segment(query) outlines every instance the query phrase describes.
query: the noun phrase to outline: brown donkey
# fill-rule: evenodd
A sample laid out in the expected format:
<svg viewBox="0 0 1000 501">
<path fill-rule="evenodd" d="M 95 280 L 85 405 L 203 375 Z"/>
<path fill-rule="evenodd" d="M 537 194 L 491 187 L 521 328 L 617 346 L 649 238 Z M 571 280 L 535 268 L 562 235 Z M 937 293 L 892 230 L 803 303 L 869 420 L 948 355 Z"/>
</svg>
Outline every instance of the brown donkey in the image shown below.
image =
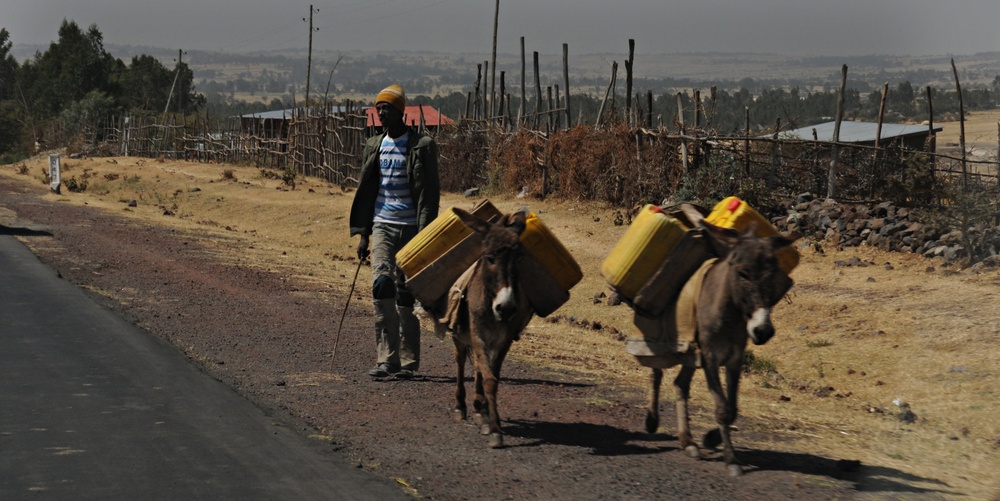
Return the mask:
<svg viewBox="0 0 1000 501">
<path fill-rule="evenodd" d="M 730 427 L 737 417 L 737 394 L 748 338 L 758 345 L 766 343 L 775 333 L 770 317 L 771 308 L 780 300 L 792 285 L 792 281 L 779 265 L 774 252 L 793 243 L 799 237 L 781 235 L 761 238 L 754 236 L 755 226 L 742 234 L 730 229 L 724 229 L 700 220 L 700 225 L 706 235 L 725 256 L 707 264 L 701 289 L 692 302 L 700 364 L 715 402 L 715 421 L 719 427 L 706 434 L 703 446 L 714 449 L 721 439 L 724 448 L 723 457 L 731 476 L 739 476 L 744 472 L 735 456 L 730 436 Z M 691 380 L 698 367 L 683 365 L 674 381 L 677 396 L 676 409 L 678 425 L 678 440 L 689 456 L 698 458 L 701 454 L 690 433 L 688 407 Z M 664 370 L 654 367 L 651 378 L 652 386 L 647 407 L 645 426 L 646 432 L 655 433 L 659 424 L 659 393 Z M 719 377 L 723 367 L 726 375 L 726 390 L 725 394 Z"/>
<path fill-rule="evenodd" d="M 439 337 L 446 334 L 453 338 L 457 368 L 454 416 L 456 421 L 461 422 L 467 417 L 466 394 L 464 380 L 465 364 L 471 352 L 475 376 L 474 418 L 484 434 L 488 434 L 490 447 L 497 448 L 504 446 L 497 407 L 497 391 L 502 364 L 509 349 L 533 316 L 533 311 L 518 279 L 518 261 L 525 257 L 527 252 L 520 242 L 520 236 L 526 227 L 526 215 L 522 212 L 506 215 L 496 223 L 487 222 L 460 209 L 454 210 L 464 224 L 483 237 L 482 256 L 459 281 L 465 294 L 461 301 L 448 306 L 448 319 L 438 319 L 434 324 Z M 435 311 L 443 311 L 442 304 Z"/>
</svg>

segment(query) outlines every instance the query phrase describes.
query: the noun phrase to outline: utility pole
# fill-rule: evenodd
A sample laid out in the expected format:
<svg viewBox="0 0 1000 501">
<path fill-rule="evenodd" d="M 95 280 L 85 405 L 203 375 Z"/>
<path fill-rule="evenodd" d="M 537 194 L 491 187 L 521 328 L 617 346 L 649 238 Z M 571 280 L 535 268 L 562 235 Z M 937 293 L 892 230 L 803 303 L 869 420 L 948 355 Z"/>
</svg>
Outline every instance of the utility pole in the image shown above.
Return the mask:
<svg viewBox="0 0 1000 501">
<path fill-rule="evenodd" d="M 184 95 L 183 88 L 178 89 L 178 112 L 184 115 L 183 99 Z M 178 76 L 183 67 L 182 60 L 183 50 L 179 49 L 177 72 Z"/>
<path fill-rule="evenodd" d="M 179 54 L 178 63 L 175 69 L 175 76 L 172 85 L 168 94 L 168 98 L 164 109 L 162 122 L 165 122 L 165 117 L 169 109 L 170 104 L 177 82 L 179 78 L 181 61 L 179 56 L 184 52 L 181 50 L 179 50 Z"/>
<path fill-rule="evenodd" d="M 490 104 L 489 109 L 490 111 L 489 120 L 492 121 L 496 111 L 494 102 L 496 98 L 495 93 L 496 67 L 497 36 L 499 9 L 499 0 L 496 0 L 495 5 L 492 57 L 490 83 Z"/>
<path fill-rule="evenodd" d="M 312 36 L 314 31 L 318 31 L 318 28 L 313 28 L 313 13 L 318 11 L 318 9 L 314 9 L 312 3 L 310 6 L 310 11 L 308 20 L 309 26 L 309 31 L 307 65 L 307 78 L 305 94 L 305 106 L 307 110 L 309 106 L 309 98 L 311 81 L 311 72 Z M 302 21 L 306 21 L 305 17 Z"/>
</svg>

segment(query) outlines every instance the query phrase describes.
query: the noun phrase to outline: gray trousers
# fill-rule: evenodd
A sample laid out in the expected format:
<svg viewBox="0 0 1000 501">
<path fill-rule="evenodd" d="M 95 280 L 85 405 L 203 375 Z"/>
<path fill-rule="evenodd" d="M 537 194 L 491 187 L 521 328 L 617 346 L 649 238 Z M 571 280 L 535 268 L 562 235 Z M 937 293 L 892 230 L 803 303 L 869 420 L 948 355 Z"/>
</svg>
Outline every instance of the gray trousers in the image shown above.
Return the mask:
<svg viewBox="0 0 1000 501">
<path fill-rule="evenodd" d="M 375 327 L 375 336 L 378 364 L 387 364 L 392 367 L 417 371 L 419 367 L 420 343 L 420 324 L 414 313 L 415 300 L 411 292 L 405 287 L 405 277 L 400 269 L 396 266 L 395 254 L 417 234 L 417 227 L 379 223 L 374 223 L 371 241 L 371 259 L 373 271 L 373 292 Z"/>
</svg>

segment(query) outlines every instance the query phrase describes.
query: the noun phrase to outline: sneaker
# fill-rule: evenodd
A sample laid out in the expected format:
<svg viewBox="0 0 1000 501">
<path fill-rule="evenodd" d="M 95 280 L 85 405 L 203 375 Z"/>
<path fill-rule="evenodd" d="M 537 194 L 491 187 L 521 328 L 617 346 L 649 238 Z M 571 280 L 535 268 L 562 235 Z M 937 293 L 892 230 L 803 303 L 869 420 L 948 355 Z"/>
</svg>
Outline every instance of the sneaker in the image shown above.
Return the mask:
<svg viewBox="0 0 1000 501">
<path fill-rule="evenodd" d="M 388 377 L 390 373 L 394 372 L 390 366 L 385 363 L 381 363 L 374 368 L 367 372 L 369 376 L 377 378 L 381 378 Z"/>
<path fill-rule="evenodd" d="M 401 369 L 396 372 L 392 375 L 397 379 L 411 379 L 415 376 L 412 370 L 406 369 Z"/>
</svg>

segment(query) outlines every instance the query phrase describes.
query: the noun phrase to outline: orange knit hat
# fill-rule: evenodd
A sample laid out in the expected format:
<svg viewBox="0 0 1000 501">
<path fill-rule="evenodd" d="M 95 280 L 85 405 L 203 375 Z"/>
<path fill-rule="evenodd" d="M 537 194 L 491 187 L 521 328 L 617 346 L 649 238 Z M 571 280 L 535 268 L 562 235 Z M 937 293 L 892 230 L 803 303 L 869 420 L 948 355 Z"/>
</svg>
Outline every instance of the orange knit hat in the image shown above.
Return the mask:
<svg viewBox="0 0 1000 501">
<path fill-rule="evenodd" d="M 397 109 L 402 113 L 405 112 L 405 105 L 406 99 L 404 91 L 402 87 L 396 84 L 392 84 L 381 91 L 376 98 L 376 103 L 385 102 L 391 105 Z"/>
</svg>

